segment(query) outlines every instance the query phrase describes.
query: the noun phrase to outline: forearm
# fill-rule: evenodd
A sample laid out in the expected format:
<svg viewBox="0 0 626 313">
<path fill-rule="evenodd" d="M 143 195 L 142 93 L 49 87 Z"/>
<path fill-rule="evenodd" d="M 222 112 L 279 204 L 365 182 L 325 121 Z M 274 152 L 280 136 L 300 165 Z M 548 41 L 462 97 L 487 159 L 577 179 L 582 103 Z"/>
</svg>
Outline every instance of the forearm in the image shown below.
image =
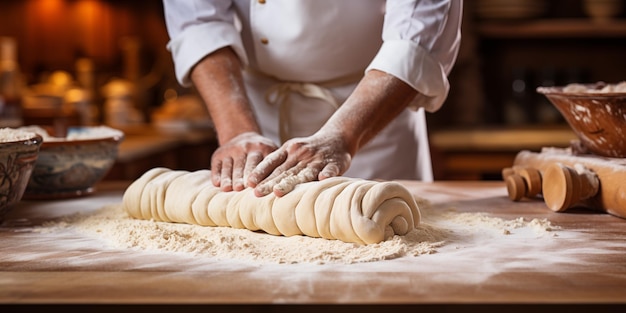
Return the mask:
<svg viewBox="0 0 626 313">
<path fill-rule="evenodd" d="M 370 70 L 365 76 L 352 94 L 329 120 L 320 131 L 324 133 L 331 132 L 338 132 L 346 144 L 349 152 L 353 155 L 403 111 L 417 94 L 413 88 L 392 75 L 376 70 Z"/>
<path fill-rule="evenodd" d="M 260 133 L 260 129 L 254 116 L 246 94 L 241 71 L 241 64 L 235 53 L 229 48 L 222 48 L 209 55 L 199 62 L 192 70 L 190 77 L 203 100 L 206 104 L 210 115 L 217 131 L 219 144 L 223 144 L 240 134 L 249 132 Z"/>
</svg>

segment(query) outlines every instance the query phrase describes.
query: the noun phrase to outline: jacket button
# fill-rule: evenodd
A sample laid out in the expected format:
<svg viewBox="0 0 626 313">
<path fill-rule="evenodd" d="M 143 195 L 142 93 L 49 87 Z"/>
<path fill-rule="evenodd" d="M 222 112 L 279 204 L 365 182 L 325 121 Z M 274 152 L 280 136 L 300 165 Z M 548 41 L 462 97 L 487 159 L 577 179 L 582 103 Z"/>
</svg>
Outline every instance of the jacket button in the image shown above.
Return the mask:
<svg viewBox="0 0 626 313">
<path fill-rule="evenodd" d="M 266 38 L 261 38 L 260 41 L 262 44 L 267 45 L 269 42 L 270 41 Z"/>
</svg>

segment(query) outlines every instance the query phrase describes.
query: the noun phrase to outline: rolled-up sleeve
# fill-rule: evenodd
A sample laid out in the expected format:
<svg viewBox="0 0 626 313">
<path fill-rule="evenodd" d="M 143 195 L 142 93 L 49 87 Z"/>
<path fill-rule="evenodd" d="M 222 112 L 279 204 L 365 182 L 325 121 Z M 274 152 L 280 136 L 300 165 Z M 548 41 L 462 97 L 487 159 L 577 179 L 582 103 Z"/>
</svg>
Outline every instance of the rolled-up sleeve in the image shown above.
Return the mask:
<svg viewBox="0 0 626 313">
<path fill-rule="evenodd" d="M 235 12 L 231 1 L 221 0 L 217 1 L 187 0 L 163 0 L 166 26 L 170 39 L 166 48 L 171 52 L 174 63 L 177 80 L 185 87 L 191 84 L 189 77 L 191 69 L 205 56 L 221 48 L 231 46 L 243 63 L 247 65 L 247 58 L 239 31 L 235 23 Z"/>
<path fill-rule="evenodd" d="M 382 37 L 383 43 L 379 51 L 366 70 L 377 69 L 393 75 L 413 87 L 419 94 L 409 106 L 414 109 L 422 107 L 432 112 L 440 108 L 448 94 L 449 88 L 448 75 L 457 57 L 461 38 L 460 29 L 462 13 L 462 0 L 388 0 L 386 4 L 385 18 Z"/>
</svg>

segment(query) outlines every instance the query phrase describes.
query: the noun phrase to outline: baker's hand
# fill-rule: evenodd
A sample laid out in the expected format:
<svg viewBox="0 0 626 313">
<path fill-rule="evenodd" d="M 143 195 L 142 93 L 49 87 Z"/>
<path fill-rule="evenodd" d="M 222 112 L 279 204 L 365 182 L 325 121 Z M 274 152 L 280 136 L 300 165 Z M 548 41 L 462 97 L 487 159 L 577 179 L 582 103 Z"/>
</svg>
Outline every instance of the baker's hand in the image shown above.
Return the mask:
<svg viewBox="0 0 626 313">
<path fill-rule="evenodd" d="M 272 193 L 280 197 L 290 192 L 299 184 L 341 175 L 349 168 L 352 157 L 341 137 L 316 134 L 310 137 L 300 138 L 294 138 L 286 142 L 277 150 L 268 155 L 250 174 L 247 181 L 249 186 L 255 187 L 255 195 L 259 197 Z"/>
<path fill-rule="evenodd" d="M 246 187 L 244 183 L 251 172 L 261 161 L 267 155 L 278 148 L 271 140 L 256 133 L 248 132 L 239 135 L 222 145 L 213 153 L 211 161 L 212 183 L 223 191 L 241 191 Z"/>
</svg>

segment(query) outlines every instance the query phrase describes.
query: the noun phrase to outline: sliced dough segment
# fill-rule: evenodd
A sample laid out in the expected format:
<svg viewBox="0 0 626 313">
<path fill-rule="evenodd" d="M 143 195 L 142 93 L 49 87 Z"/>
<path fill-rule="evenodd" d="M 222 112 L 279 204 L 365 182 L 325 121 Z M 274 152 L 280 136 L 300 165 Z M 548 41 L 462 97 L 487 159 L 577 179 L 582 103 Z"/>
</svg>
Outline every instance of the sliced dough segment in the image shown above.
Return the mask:
<svg viewBox="0 0 626 313">
<path fill-rule="evenodd" d="M 390 234 L 403 235 L 414 229 L 420 223 L 420 214 L 416 201 L 407 189 L 397 182 L 379 182 L 343 177 L 336 177 L 298 185 L 293 191 L 282 197 L 271 194 L 260 198 L 255 196 L 253 190 L 249 188 L 239 192 L 224 192 L 213 186 L 210 180 L 210 171 L 206 170 L 192 172 L 184 171 L 175 171 L 164 168 L 155 168 L 148 171 L 128 187 L 123 196 L 123 208 L 134 218 L 209 226 L 219 226 L 248 229 L 254 231 L 261 230 L 269 234 L 286 236 L 301 235 L 365 244 L 382 242 Z"/>
</svg>

